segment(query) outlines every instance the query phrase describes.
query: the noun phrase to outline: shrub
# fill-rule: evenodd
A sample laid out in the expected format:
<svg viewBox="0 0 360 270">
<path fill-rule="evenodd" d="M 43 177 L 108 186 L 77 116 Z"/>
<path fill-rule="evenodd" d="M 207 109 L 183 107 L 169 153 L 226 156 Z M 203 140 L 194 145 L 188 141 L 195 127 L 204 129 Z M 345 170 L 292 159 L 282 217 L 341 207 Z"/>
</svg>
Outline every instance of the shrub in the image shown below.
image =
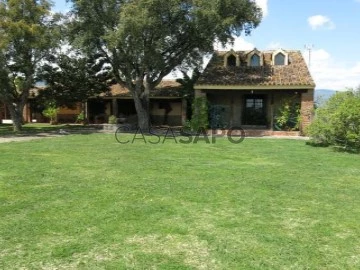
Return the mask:
<svg viewBox="0 0 360 270">
<path fill-rule="evenodd" d="M 81 113 L 77 115 L 76 122 L 77 123 L 84 123 L 85 121 L 85 115 L 83 111 L 81 111 Z"/>
<path fill-rule="evenodd" d="M 299 130 L 301 117 L 300 110 L 300 104 L 293 99 L 289 98 L 290 99 L 286 99 L 282 100 L 282 103 L 276 114 L 274 118 L 275 129 L 279 130 L 290 131 Z"/>
<path fill-rule="evenodd" d="M 225 118 L 227 107 L 222 105 L 211 105 L 209 109 L 209 117 L 210 121 L 209 122 L 210 128 L 214 129 L 219 128 L 226 128 L 228 127 L 228 123 L 226 121 L 226 116 Z"/>
<path fill-rule="evenodd" d="M 42 113 L 44 116 L 50 119 L 50 124 L 56 124 L 56 117 L 59 110 L 54 104 L 50 103 L 45 108 Z"/>
<path fill-rule="evenodd" d="M 193 109 L 192 116 L 192 120 L 191 118 L 190 124 L 191 130 L 196 131 L 200 129 L 201 128 L 206 129 L 208 126 L 208 108 L 207 99 L 204 97 L 198 97 L 194 99 L 192 106 L 192 111 Z"/>
<path fill-rule="evenodd" d="M 108 120 L 108 123 L 111 124 L 117 124 L 117 117 L 115 115 L 111 115 Z"/>
<path fill-rule="evenodd" d="M 332 145 L 341 147 L 347 150 L 360 150 L 360 87 L 356 90 L 351 90 L 344 92 L 338 92 L 333 96 L 321 107 L 317 109 L 315 119 L 308 129 L 308 133 L 314 143 L 326 145 Z"/>
</svg>

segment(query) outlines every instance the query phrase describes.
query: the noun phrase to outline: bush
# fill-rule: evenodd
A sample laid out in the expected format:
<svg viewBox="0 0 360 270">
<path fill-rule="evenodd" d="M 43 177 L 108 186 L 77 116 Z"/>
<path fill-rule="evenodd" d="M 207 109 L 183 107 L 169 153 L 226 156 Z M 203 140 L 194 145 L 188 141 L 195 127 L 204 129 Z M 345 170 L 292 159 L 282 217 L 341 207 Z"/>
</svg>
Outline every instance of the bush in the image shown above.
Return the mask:
<svg viewBox="0 0 360 270">
<path fill-rule="evenodd" d="M 108 120 L 108 123 L 111 124 L 117 124 L 117 117 L 115 115 L 111 115 Z"/>
<path fill-rule="evenodd" d="M 57 105 L 52 104 L 48 104 L 44 110 L 43 110 L 42 114 L 46 117 L 50 119 L 50 124 L 56 124 L 56 117 L 59 110 L 56 106 Z"/>
<path fill-rule="evenodd" d="M 193 110 L 192 114 L 192 118 L 190 122 L 189 123 L 192 131 L 196 131 L 200 129 L 201 128 L 206 129 L 208 126 L 208 108 L 207 99 L 203 97 L 198 97 L 194 99 L 192 106 L 192 110 Z"/>
<path fill-rule="evenodd" d="M 226 115 L 227 107 L 222 105 L 211 105 L 209 108 L 209 122 L 210 128 L 215 129 L 228 128 L 228 123 L 227 123 L 225 115 Z"/>
<path fill-rule="evenodd" d="M 292 131 L 299 130 L 301 117 L 300 108 L 300 104 L 293 99 L 289 98 L 289 99 L 283 99 L 281 105 L 276 114 L 274 118 L 274 124 L 275 124 L 274 128 L 277 130 Z"/>
<path fill-rule="evenodd" d="M 76 123 L 84 123 L 85 121 L 85 115 L 83 111 L 81 111 L 81 112 L 78 116 L 77 114 Z"/>
<path fill-rule="evenodd" d="M 340 147 L 346 150 L 360 150 L 360 87 L 356 90 L 351 90 L 344 92 L 338 92 L 333 96 L 321 107 L 317 109 L 315 119 L 308 129 L 308 133 L 314 143 L 325 145 L 332 145 Z"/>
</svg>

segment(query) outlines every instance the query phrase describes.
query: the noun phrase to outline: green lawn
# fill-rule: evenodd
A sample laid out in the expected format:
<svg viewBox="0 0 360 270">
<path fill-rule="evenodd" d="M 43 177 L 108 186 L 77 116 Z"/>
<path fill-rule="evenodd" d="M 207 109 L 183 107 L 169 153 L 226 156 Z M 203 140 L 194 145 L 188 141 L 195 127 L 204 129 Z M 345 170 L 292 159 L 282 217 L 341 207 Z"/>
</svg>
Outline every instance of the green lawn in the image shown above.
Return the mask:
<svg viewBox="0 0 360 270">
<path fill-rule="evenodd" d="M 111 134 L 94 134 L 90 135 L 74 135 L 37 141 L 0 144 L 0 269 L 360 269 L 360 155 L 336 152 L 328 148 L 317 148 L 306 146 L 304 141 L 268 139 L 246 139 L 242 144 L 231 144 L 225 139 L 218 139 L 216 144 L 206 144 L 200 140 L 197 144 L 177 144 L 169 140 L 164 144 L 145 144 L 139 140 L 132 144 L 119 144 Z"/>
<path fill-rule="evenodd" d="M 95 126 L 88 126 L 72 124 L 65 124 L 51 125 L 47 123 L 29 123 L 22 126 L 22 131 L 18 134 L 16 135 L 26 135 L 40 133 L 45 132 L 49 133 L 50 132 L 56 132 L 62 129 L 68 130 L 91 129 L 93 130 L 98 128 Z M 14 127 L 10 124 L 0 124 L 0 136 L 14 135 L 13 128 Z"/>
</svg>

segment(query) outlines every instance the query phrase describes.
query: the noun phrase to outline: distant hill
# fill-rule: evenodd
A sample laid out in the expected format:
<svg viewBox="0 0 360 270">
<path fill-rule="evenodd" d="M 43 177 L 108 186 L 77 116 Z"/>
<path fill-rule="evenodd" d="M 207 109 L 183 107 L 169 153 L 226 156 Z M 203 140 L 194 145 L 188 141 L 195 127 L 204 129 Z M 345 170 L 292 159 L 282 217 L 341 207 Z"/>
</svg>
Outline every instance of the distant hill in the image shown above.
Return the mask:
<svg viewBox="0 0 360 270">
<path fill-rule="evenodd" d="M 319 104 L 320 103 L 322 103 L 327 100 L 338 91 L 327 89 L 315 89 L 315 102 Z"/>
</svg>

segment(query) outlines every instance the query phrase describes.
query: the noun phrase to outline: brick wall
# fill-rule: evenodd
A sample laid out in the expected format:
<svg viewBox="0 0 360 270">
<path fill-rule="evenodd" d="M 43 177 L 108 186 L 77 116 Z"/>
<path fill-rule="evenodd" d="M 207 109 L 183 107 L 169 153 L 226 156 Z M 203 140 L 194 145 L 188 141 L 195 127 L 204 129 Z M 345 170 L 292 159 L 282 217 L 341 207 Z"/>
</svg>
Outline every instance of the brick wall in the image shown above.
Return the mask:
<svg viewBox="0 0 360 270">
<path fill-rule="evenodd" d="M 307 127 L 311 122 L 313 118 L 314 110 L 314 91 L 313 89 L 309 89 L 309 90 L 301 95 L 301 132 L 302 134 L 306 133 L 306 129 Z"/>
</svg>

